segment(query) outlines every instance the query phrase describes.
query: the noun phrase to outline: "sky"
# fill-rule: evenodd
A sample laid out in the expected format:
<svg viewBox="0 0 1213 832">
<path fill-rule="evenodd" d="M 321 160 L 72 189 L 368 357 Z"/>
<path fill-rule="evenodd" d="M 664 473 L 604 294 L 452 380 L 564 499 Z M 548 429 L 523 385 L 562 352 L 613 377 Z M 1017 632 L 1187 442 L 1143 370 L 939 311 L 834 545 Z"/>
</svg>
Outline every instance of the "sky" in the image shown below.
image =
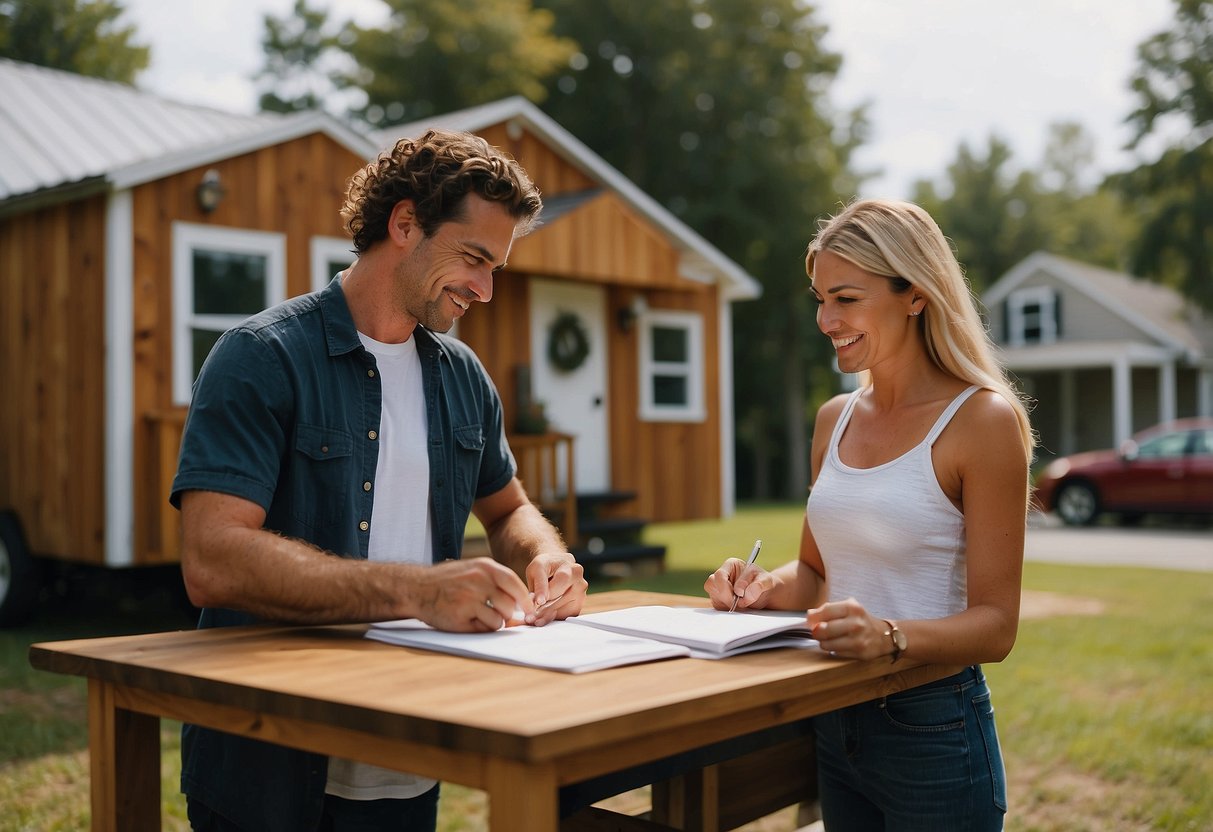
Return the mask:
<svg viewBox="0 0 1213 832">
<path fill-rule="evenodd" d="M 870 139 L 854 158 L 859 169 L 876 173 L 864 186 L 861 196 L 909 197 L 916 179 L 940 179 L 962 141 L 980 153 L 995 134 L 1012 146 L 1014 167 L 1038 167 L 1051 123 L 1076 120 L 1094 139 L 1097 171 L 1102 174 L 1134 167 L 1136 157 L 1122 149 L 1131 136 L 1124 120 L 1135 104 L 1127 86 L 1136 62 L 1136 46 L 1147 37 L 1168 27 L 1173 17 L 1173 0 L 815 0 L 819 20 L 830 27 L 824 44 L 843 57 L 843 67 L 829 94 L 839 109 L 867 103 L 872 129 Z M 285 15 L 293 6 L 293 0 L 125 0 L 126 19 L 136 25 L 138 39 L 152 47 L 151 67 L 139 77 L 139 86 L 167 97 L 240 112 L 254 112 L 258 95 L 251 78 L 262 65 L 261 40 L 264 14 Z M 337 17 L 369 25 L 385 18 L 379 0 L 317 0 Z"/>
</svg>

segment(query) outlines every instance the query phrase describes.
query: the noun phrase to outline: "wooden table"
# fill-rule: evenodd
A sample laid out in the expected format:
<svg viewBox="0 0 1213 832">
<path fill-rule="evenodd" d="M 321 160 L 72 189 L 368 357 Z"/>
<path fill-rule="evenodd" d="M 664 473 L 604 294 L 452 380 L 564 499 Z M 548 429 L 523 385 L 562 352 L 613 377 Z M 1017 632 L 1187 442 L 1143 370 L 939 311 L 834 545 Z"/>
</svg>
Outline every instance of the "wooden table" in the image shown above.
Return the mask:
<svg viewBox="0 0 1213 832">
<path fill-rule="evenodd" d="M 275 743 L 405 770 L 488 792 L 491 830 L 557 831 L 559 787 L 880 696 L 957 672 L 957 667 L 917 665 L 912 660 L 859 662 L 831 659 L 815 651 L 785 649 L 757 652 L 718 661 L 676 659 L 574 675 L 461 658 L 363 639 L 364 626 L 223 628 L 35 644 L 29 651 L 34 668 L 88 677 L 92 830 L 114 831 L 160 829 L 159 717 L 171 718 Z M 586 612 L 645 604 L 704 606 L 705 599 L 621 590 L 589 596 Z"/>
</svg>

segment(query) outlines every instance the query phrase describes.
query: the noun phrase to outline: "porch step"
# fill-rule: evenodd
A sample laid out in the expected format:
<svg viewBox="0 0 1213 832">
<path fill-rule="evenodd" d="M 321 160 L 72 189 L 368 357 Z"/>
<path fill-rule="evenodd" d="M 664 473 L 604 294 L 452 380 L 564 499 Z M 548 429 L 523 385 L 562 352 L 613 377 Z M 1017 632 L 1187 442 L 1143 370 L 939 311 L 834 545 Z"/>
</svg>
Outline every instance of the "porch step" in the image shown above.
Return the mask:
<svg viewBox="0 0 1213 832">
<path fill-rule="evenodd" d="M 633 491 L 603 491 L 601 492 L 578 492 L 576 496 L 577 508 L 579 517 L 593 517 L 598 515 L 601 509 L 636 500 L 637 494 Z"/>
<path fill-rule="evenodd" d="M 581 519 L 578 526 L 579 535 L 584 541 L 599 538 L 606 540 L 619 540 L 623 542 L 636 540 L 647 523 L 644 519 L 629 517 L 609 517 L 605 518 L 589 518 Z"/>
<path fill-rule="evenodd" d="M 591 580 L 595 578 L 614 578 L 664 573 L 665 546 L 639 543 L 620 544 L 598 547 L 592 539 L 589 545 L 574 548 L 572 552 Z"/>
</svg>

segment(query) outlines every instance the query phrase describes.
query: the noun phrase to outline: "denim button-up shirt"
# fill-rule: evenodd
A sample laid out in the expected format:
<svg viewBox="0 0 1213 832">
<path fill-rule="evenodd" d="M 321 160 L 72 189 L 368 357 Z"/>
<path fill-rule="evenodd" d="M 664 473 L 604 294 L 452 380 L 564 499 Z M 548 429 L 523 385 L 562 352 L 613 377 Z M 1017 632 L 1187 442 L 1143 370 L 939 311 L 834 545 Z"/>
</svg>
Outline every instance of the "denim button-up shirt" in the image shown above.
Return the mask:
<svg viewBox="0 0 1213 832">
<path fill-rule="evenodd" d="M 342 557 L 367 558 L 377 462 L 382 393 L 374 356 L 361 345 L 340 282 L 337 278 L 322 291 L 293 299 L 255 316 L 224 334 L 211 352 L 196 382 L 170 500 L 178 509 L 183 491 L 204 490 L 234 495 L 256 503 L 266 511 L 265 528 L 305 541 Z M 493 494 L 509 483 L 516 469 L 504 436 L 501 400 L 477 357 L 460 341 L 417 327 L 414 331 L 421 365 L 428 426 L 434 559 L 459 558 L 466 524 L 473 500 Z M 246 828 L 294 830 L 311 828 L 324 796 L 325 758 L 188 726 L 183 735 L 183 790 Z M 253 623 L 252 615 L 210 608 L 202 612 L 200 628 Z"/>
</svg>

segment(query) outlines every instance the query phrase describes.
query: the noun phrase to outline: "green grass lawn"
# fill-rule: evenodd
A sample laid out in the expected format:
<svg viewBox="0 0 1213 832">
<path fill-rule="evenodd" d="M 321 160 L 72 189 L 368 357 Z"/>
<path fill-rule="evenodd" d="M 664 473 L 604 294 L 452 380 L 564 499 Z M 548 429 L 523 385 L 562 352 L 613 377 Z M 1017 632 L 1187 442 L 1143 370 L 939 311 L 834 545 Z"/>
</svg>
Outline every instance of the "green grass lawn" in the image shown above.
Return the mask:
<svg viewBox="0 0 1213 832">
<path fill-rule="evenodd" d="M 1009 830 L 1052 832 L 1119 830 L 1203 830 L 1213 828 L 1213 710 L 1208 704 L 1213 668 L 1213 575 L 1161 570 L 1077 567 L 1029 563 L 1025 569 L 1024 588 L 1100 600 L 1105 610 L 1099 615 L 1066 615 L 1023 621 L 1016 648 L 1006 662 L 986 668 L 993 689 L 1010 782 Z M 28 664 L 28 645 L 39 641 L 191 627 L 169 592 L 101 587 L 52 599 L 35 622 L 24 628 L 0 632 L 0 832 L 87 829 L 88 777 L 85 689 L 82 680 L 33 671 Z M 795 556 L 803 506 L 746 507 L 727 521 L 650 525 L 645 538 L 669 546 L 667 573 L 650 578 L 596 585 L 593 589 L 636 588 L 699 594 L 706 574 L 728 556 L 746 556 L 756 537 L 764 540 L 760 563 L 771 568 Z M 440 827 L 445 832 L 485 829 L 483 794 L 449 785 L 444 788 Z M 165 829 L 186 830 L 183 801 L 175 789 L 178 770 L 177 724 L 165 723 L 162 732 Z M 793 829 L 790 816 L 783 816 L 763 830 Z"/>
</svg>

